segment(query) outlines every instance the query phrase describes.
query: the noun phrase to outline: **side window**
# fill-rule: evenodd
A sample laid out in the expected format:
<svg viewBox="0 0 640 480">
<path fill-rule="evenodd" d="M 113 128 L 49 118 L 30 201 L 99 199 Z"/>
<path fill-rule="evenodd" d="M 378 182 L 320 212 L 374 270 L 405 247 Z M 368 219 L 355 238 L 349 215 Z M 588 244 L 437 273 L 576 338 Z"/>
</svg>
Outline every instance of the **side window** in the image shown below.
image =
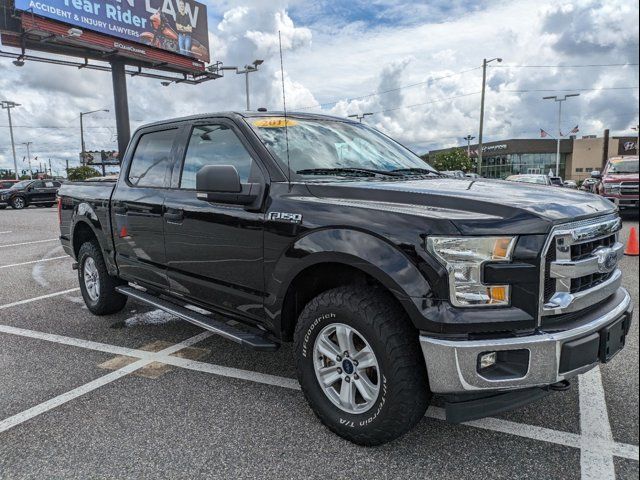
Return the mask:
<svg viewBox="0 0 640 480">
<path fill-rule="evenodd" d="M 167 183 L 167 176 L 171 162 L 171 153 L 177 129 L 172 129 L 145 134 L 141 136 L 132 159 L 131 167 L 129 171 L 128 180 L 132 185 L 142 187 L 165 187 Z"/>
<path fill-rule="evenodd" d="M 61 183 L 59 182 L 53 182 L 53 186 L 56 188 L 57 188 L 61 187 Z"/>
<path fill-rule="evenodd" d="M 46 181 L 48 182 L 45 182 L 45 187 L 48 188 L 54 188 L 54 183 L 50 181 Z"/>
<path fill-rule="evenodd" d="M 222 125 L 199 125 L 194 127 L 189 142 L 185 158 L 180 187 L 184 189 L 196 189 L 196 174 L 203 166 L 212 165 L 232 165 L 237 169 L 242 183 L 246 183 L 250 178 L 254 164 L 253 160 L 240 140 L 229 127 Z"/>
<path fill-rule="evenodd" d="M 37 182 L 33 182 L 30 186 L 31 188 L 36 189 L 44 188 L 44 182 L 40 181 L 35 181 Z"/>
</svg>

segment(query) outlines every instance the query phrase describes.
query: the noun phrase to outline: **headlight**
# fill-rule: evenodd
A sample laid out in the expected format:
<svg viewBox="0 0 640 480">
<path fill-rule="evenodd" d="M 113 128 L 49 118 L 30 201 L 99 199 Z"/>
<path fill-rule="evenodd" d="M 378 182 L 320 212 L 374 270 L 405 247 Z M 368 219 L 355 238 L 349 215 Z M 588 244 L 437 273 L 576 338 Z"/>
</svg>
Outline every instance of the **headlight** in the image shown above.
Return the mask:
<svg viewBox="0 0 640 480">
<path fill-rule="evenodd" d="M 510 287 L 506 285 L 486 285 L 482 283 L 482 268 L 485 262 L 510 262 L 517 237 L 428 237 L 427 248 L 449 272 L 450 298 L 453 305 L 460 307 L 485 306 L 505 306 L 510 304 Z"/>
<path fill-rule="evenodd" d="M 620 184 L 612 183 L 604 183 L 604 190 L 605 194 L 619 194 L 620 192 Z"/>
</svg>

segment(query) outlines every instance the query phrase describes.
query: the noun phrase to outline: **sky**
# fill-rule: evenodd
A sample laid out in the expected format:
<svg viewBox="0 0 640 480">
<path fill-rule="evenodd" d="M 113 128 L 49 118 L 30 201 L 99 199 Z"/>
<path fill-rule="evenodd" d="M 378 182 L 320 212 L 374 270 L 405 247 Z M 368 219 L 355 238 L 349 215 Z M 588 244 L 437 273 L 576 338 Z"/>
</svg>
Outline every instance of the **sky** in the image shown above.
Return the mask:
<svg viewBox="0 0 640 480">
<path fill-rule="evenodd" d="M 548 1 L 542 0 L 432 0 L 423 3 L 404 0 L 208 0 L 207 4 L 212 58 L 228 66 L 244 65 L 260 58 L 266 62 L 250 77 L 252 106 L 278 110 L 283 109 L 278 34 L 282 34 L 286 99 L 288 109 L 344 116 L 372 112 L 365 121 L 421 154 L 433 149 L 464 144 L 462 137 L 478 134 L 483 58 L 502 57 L 503 63 L 492 62 L 488 69 L 484 141 L 514 138 L 539 138 L 541 128 L 555 136 L 557 129 L 557 105 L 541 97 L 576 92 L 581 96 L 567 101 L 564 108 L 563 134 L 579 124 L 581 135 L 601 135 L 606 128 L 619 135 L 633 135 L 632 127 L 638 125 L 638 58 L 639 52 L 638 3 L 621 0 Z M 19 169 L 26 152 L 23 142 L 33 142 L 30 153 L 42 160 L 51 158 L 54 171 L 61 172 L 66 159 L 77 165 L 80 146 L 78 112 L 99 109 L 111 111 L 85 117 L 87 150 L 117 150 L 117 144 L 110 73 L 28 62 L 19 69 L 8 59 L 0 57 L 0 100 L 9 99 L 22 105 L 12 111 Z M 158 79 L 128 78 L 130 117 L 133 130 L 148 122 L 191 114 L 245 109 L 244 76 L 226 71 L 224 78 L 197 85 L 161 86 Z M 0 169 L 13 165 L 5 110 L 0 112 Z"/>
</svg>

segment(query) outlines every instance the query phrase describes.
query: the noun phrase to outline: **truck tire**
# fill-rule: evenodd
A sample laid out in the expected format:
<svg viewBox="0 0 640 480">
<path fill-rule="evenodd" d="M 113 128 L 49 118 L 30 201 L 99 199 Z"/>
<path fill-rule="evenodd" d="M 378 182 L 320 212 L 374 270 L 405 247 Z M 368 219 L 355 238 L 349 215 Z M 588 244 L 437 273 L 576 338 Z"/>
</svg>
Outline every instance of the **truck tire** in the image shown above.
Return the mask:
<svg viewBox="0 0 640 480">
<path fill-rule="evenodd" d="M 307 304 L 299 318 L 294 335 L 297 373 L 304 395 L 321 422 L 338 435 L 357 444 L 371 446 L 384 444 L 405 434 L 423 418 L 431 399 L 424 358 L 419 347 L 418 333 L 409 322 L 405 314 L 388 293 L 380 289 L 346 286 L 324 292 Z"/>
<path fill-rule="evenodd" d="M 100 316 L 113 314 L 119 312 L 125 307 L 128 297 L 119 293 L 114 289 L 118 286 L 124 283 L 118 279 L 109 275 L 102 253 L 98 245 L 95 241 L 87 241 L 80 248 L 78 256 L 78 276 L 81 292 L 87 308 L 94 314 Z"/>
<path fill-rule="evenodd" d="M 23 197 L 19 196 L 11 200 L 11 207 L 14 209 L 18 210 L 23 209 L 27 207 L 27 203 L 25 199 Z"/>
</svg>

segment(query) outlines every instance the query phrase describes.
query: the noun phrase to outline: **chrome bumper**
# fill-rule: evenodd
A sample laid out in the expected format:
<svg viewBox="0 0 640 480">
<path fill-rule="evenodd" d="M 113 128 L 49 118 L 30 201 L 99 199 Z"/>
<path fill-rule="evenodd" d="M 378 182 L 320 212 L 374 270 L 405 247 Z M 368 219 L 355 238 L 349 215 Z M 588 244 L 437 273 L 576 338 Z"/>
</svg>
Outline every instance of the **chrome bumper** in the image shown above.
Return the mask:
<svg viewBox="0 0 640 480">
<path fill-rule="evenodd" d="M 435 393 L 468 393 L 497 390 L 509 390 L 550 385 L 586 372 L 595 366 L 597 362 L 563 373 L 559 372 L 562 348 L 565 343 L 588 336 L 599 331 L 632 309 L 631 297 L 626 290 L 622 289 L 623 299 L 615 307 L 590 322 L 573 329 L 554 333 L 541 333 L 529 336 L 513 338 L 463 341 L 447 340 L 421 335 L 420 341 L 427 367 L 431 391 Z M 496 380 L 484 377 L 478 371 L 478 355 L 489 352 L 498 352 L 508 350 L 529 350 L 529 362 L 527 371 L 522 377 Z"/>
</svg>

